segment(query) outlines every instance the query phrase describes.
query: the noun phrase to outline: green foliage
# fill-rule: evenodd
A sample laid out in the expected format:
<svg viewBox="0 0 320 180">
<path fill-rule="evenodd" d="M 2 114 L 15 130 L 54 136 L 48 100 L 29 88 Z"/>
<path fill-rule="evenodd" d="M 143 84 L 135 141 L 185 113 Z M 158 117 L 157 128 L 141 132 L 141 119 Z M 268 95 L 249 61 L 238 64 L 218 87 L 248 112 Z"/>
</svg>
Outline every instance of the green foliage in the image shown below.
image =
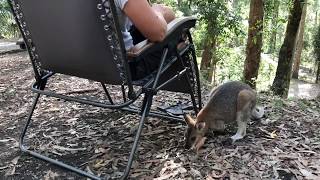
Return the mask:
<svg viewBox="0 0 320 180">
<path fill-rule="evenodd" d="M 302 66 L 311 69 L 315 69 L 313 70 L 316 71 L 315 67 L 315 62 L 316 56 L 314 46 L 314 42 L 316 35 L 318 31 L 317 21 L 315 18 L 315 12 L 318 11 L 318 18 L 320 11 L 319 0 L 308 0 L 307 14 L 305 27 L 304 38 L 304 48 L 302 52 Z M 313 78 L 308 78 L 309 80 Z M 318 20 L 318 24 L 319 26 L 319 22 Z"/>
<path fill-rule="evenodd" d="M 245 59 L 245 55 L 244 50 L 245 49 L 239 48 L 221 47 L 221 48 L 218 52 L 217 56 L 219 59 L 217 66 L 218 66 L 217 71 L 217 80 L 218 84 L 229 80 L 241 80 L 244 62 L 243 59 Z"/>
<path fill-rule="evenodd" d="M 274 51 L 275 49 L 279 49 L 281 45 L 282 41 L 282 37 L 284 36 L 285 28 L 286 22 L 287 24 L 288 13 L 290 9 L 289 6 L 291 7 L 292 5 L 292 0 L 283 0 L 285 1 L 277 0 L 269 0 L 267 1 L 263 1 L 265 2 L 264 7 L 264 28 L 263 32 L 264 36 L 263 43 L 263 52 L 272 53 L 278 54 L 278 51 Z M 275 31 L 276 35 L 276 38 L 275 47 L 272 47 L 272 43 L 271 38 Z"/>
<path fill-rule="evenodd" d="M 198 21 L 197 26 L 197 27 L 193 32 L 193 39 L 196 46 L 197 51 L 195 52 L 198 54 L 196 55 L 200 57 L 202 52 L 203 45 L 203 41 L 205 38 L 207 34 L 205 33 L 207 33 L 206 29 L 207 25 L 203 22 L 202 21 Z M 199 65 L 201 61 L 200 59 L 199 63 Z"/>
<path fill-rule="evenodd" d="M 6 0 L 0 0 L 0 38 L 2 37 L 7 38 L 11 38 L 19 36 L 19 30 L 10 11 L 10 8 Z"/>
<path fill-rule="evenodd" d="M 297 101 L 297 104 L 300 109 L 305 111 L 306 110 L 310 109 L 311 103 L 307 101 L 309 100 L 299 100 L 301 101 Z"/>
<path fill-rule="evenodd" d="M 153 3 L 164 4 L 171 7 L 175 11 L 177 16 L 189 16 L 193 15 L 193 13 L 191 5 L 192 0 L 152 0 L 151 2 Z"/>
<path fill-rule="evenodd" d="M 152 3 L 162 3 L 172 7 L 178 16 L 187 16 L 192 15 L 198 17 L 197 25 L 193 32 L 193 39 L 195 43 L 197 51 L 197 55 L 200 59 L 204 46 L 204 40 L 212 41 L 214 37 L 216 42 L 216 50 L 214 53 L 214 61 L 217 62 L 216 67 L 216 82 L 221 83 L 228 80 L 241 80 L 245 56 L 245 47 L 247 39 L 250 0 L 234 0 L 230 1 L 220 0 L 151 0 Z M 277 62 L 275 60 L 283 40 L 289 11 L 292 6 L 292 0 L 266 0 L 264 3 L 264 11 L 263 50 L 257 82 L 258 90 L 265 89 L 272 83 L 276 69 Z M 320 13 L 319 0 L 308 0 L 309 5 L 308 8 L 304 38 L 304 48 L 302 56 L 302 65 L 310 64 L 313 65 L 315 54 L 320 60 L 320 53 L 316 47 L 320 48 L 320 27 L 315 27 L 315 12 L 318 11 L 318 18 Z M 15 37 L 19 35 L 17 26 L 13 20 L 9 7 L 6 0 L 0 0 L 0 37 L 7 37 L 5 38 Z M 264 54 L 270 47 L 273 32 L 276 32 L 276 41 L 274 49 L 269 55 Z M 279 2 L 279 13 L 275 16 L 276 11 L 275 4 Z"/>
<path fill-rule="evenodd" d="M 320 63 L 320 26 L 319 24 L 317 32 L 315 34 L 313 39 L 314 39 L 313 43 L 315 56 L 316 56 L 318 62 L 319 61 Z"/>
<path fill-rule="evenodd" d="M 285 103 L 283 99 L 279 98 L 277 98 L 273 100 L 273 107 L 276 109 L 280 109 L 284 107 L 285 107 Z"/>
<path fill-rule="evenodd" d="M 276 72 L 277 65 L 272 58 L 273 58 L 272 55 L 264 54 L 263 56 L 262 54 L 259 70 L 259 74 L 256 82 L 257 84 L 257 88 L 260 90 L 268 90 L 272 84 L 272 82 L 275 76 Z"/>
<path fill-rule="evenodd" d="M 197 11 L 199 14 L 200 19 L 207 25 L 207 32 L 209 37 L 218 36 L 224 37 L 229 36 L 231 31 L 232 32 L 236 34 L 234 35 L 238 35 L 242 32 L 240 28 L 240 23 L 241 17 L 231 11 L 231 9 L 226 2 L 227 1 L 221 0 L 197 0 L 192 2 L 197 6 Z"/>
<path fill-rule="evenodd" d="M 275 7 L 279 0 L 267 0 L 269 1 L 265 1 L 264 6 L 264 20 L 267 21 L 272 20 L 274 11 L 276 11 Z"/>
</svg>

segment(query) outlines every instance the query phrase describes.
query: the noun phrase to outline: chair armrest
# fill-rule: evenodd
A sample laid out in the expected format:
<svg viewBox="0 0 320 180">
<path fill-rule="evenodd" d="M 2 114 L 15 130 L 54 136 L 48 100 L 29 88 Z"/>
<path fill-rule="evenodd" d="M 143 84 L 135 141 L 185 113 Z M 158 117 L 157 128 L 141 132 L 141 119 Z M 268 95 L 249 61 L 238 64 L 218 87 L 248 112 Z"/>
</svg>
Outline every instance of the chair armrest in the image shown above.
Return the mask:
<svg viewBox="0 0 320 180">
<path fill-rule="evenodd" d="M 150 42 L 149 40 L 145 40 L 135 45 L 132 49 L 132 50 L 127 52 L 127 56 L 132 58 L 140 56 L 146 53 L 148 53 L 156 49 L 159 49 L 165 46 L 175 38 L 180 38 L 180 36 L 185 29 L 189 29 L 195 26 L 196 18 L 191 16 L 187 17 L 176 18 L 167 25 L 167 30 L 166 35 L 163 41 L 156 43 Z"/>
</svg>

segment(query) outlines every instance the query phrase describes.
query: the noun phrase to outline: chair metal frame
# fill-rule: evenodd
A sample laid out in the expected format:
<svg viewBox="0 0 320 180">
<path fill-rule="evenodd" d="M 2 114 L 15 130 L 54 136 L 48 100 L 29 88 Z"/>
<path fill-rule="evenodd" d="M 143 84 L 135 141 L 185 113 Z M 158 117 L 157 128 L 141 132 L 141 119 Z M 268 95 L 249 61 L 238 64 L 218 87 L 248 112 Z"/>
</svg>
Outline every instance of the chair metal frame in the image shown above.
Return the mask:
<svg viewBox="0 0 320 180">
<path fill-rule="evenodd" d="M 200 83 L 195 51 L 189 28 L 184 27 L 173 31 L 162 43 L 156 43 L 141 54 L 147 54 L 155 49 L 163 49 L 160 63 L 157 72 L 141 85 L 131 80 L 130 73 L 127 62 L 127 58 L 123 58 L 121 63 L 124 65 L 123 72 L 125 79 L 121 85 L 123 98 L 123 102 L 117 105 L 110 95 L 105 83 L 101 82 L 102 87 L 110 103 L 105 103 L 89 99 L 85 99 L 77 97 L 73 97 L 57 93 L 46 89 L 46 85 L 49 79 L 57 73 L 47 69 L 43 69 L 38 59 L 38 55 L 36 51 L 31 37 L 29 36 L 32 32 L 28 31 L 18 0 L 8 0 L 12 10 L 15 19 L 19 26 L 29 54 L 34 71 L 36 81 L 32 86 L 31 90 L 36 94 L 20 138 L 20 146 L 21 151 L 37 158 L 92 179 L 100 179 L 102 178 L 54 159 L 48 157 L 34 151 L 28 149 L 24 142 L 26 134 L 31 122 L 34 111 L 36 109 L 40 96 L 43 95 L 94 106 L 104 108 L 124 110 L 132 113 L 136 113 L 141 115 L 138 128 L 134 140 L 126 168 L 121 178 L 127 180 L 141 134 L 146 117 L 151 116 L 157 117 L 184 123 L 183 118 L 167 114 L 162 112 L 151 110 L 153 99 L 157 92 L 166 88 L 174 81 L 184 79 L 188 86 L 187 94 L 189 94 L 193 105 L 194 112 L 197 113 L 202 106 L 201 99 L 201 92 Z M 183 68 L 174 75 L 168 78 L 164 81 L 160 82 L 161 77 L 164 73 L 172 64 L 180 61 Z M 172 39 L 183 32 L 187 34 L 189 44 L 182 50 L 177 49 L 177 41 L 171 42 Z M 113 0 L 99 1 L 97 9 L 109 7 L 111 13 L 115 14 L 115 6 Z M 133 103 L 142 95 L 144 95 L 143 101 L 141 109 L 130 106 Z M 114 18 L 115 24 L 114 30 L 119 39 L 122 39 L 121 34 L 117 25 L 117 18 Z M 186 53 L 190 53 L 192 59 L 186 60 L 181 57 Z M 125 56 L 124 47 L 120 40 L 120 53 Z M 173 52 L 174 56 L 168 62 L 168 51 Z M 135 84 L 139 85 L 141 88 L 135 92 L 133 86 Z M 194 26 L 196 20 L 193 20 L 190 26 Z M 109 2 L 108 7 L 104 6 L 105 2 Z M 127 92 L 124 88 L 127 87 Z"/>
</svg>

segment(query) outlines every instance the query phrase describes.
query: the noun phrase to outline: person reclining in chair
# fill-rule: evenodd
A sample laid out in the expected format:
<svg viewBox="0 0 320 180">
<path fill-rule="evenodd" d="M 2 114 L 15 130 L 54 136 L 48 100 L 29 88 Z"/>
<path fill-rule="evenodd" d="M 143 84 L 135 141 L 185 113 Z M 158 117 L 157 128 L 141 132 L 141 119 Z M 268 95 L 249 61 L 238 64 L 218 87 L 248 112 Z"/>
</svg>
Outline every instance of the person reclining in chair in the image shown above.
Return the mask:
<svg viewBox="0 0 320 180">
<path fill-rule="evenodd" d="M 129 51 L 135 51 L 134 45 L 146 39 L 152 42 L 161 42 L 165 37 L 167 29 L 167 24 L 172 21 L 175 17 L 173 10 L 168 7 L 164 5 L 158 4 L 150 5 L 147 0 L 114 0 L 116 6 L 121 29 L 126 50 Z M 158 67 L 161 55 L 161 51 L 145 56 L 141 61 L 133 62 L 129 62 L 130 67 L 133 80 L 141 79 L 149 74 L 154 71 Z"/>
</svg>

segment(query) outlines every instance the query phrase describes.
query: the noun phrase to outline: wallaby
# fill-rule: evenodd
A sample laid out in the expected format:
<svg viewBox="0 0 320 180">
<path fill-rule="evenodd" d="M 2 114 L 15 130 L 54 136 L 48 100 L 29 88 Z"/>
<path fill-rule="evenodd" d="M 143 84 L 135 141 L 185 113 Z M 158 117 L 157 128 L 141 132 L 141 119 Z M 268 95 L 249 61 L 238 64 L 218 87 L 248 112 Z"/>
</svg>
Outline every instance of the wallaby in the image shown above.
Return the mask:
<svg viewBox="0 0 320 180">
<path fill-rule="evenodd" d="M 238 126 L 237 133 L 231 137 L 232 143 L 233 143 L 237 140 L 242 139 L 246 134 L 246 129 L 247 121 L 251 118 L 258 119 L 262 118 L 264 112 L 263 108 L 256 107 L 256 92 L 248 85 L 241 82 L 236 81 L 232 81 L 221 85 L 216 88 L 211 92 L 209 101 L 200 111 L 197 116 L 195 120 L 188 115 L 184 116 L 188 126 L 185 136 L 186 143 L 184 147 L 198 150 L 203 145 L 206 138 L 205 136 L 209 129 L 216 131 L 224 131 L 225 127 L 225 123 L 230 123 L 236 121 Z"/>
</svg>

